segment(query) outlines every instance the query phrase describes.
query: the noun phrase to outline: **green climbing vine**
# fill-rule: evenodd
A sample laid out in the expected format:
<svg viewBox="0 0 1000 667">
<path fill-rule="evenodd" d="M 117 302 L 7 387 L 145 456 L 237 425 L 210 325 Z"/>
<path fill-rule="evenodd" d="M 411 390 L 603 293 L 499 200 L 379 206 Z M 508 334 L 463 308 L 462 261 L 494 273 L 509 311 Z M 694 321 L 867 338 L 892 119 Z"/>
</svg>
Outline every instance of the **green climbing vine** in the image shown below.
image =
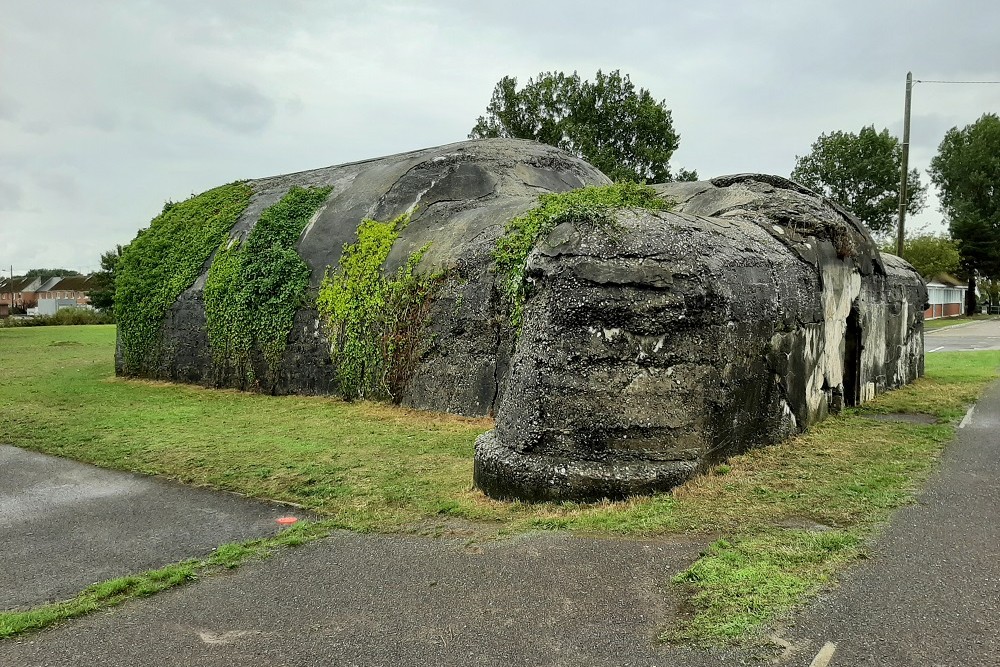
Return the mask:
<svg viewBox="0 0 1000 667">
<path fill-rule="evenodd" d="M 179 203 L 167 203 L 160 214 L 125 249 L 117 267 L 115 308 L 123 370 L 126 375 L 134 375 L 158 362 L 160 351 L 159 332 L 165 315 L 183 291 L 193 284 L 207 259 L 225 237 L 249 202 L 252 194 L 251 186 L 244 182 L 236 182 L 206 192 Z"/>
<path fill-rule="evenodd" d="M 304 304 L 311 270 L 294 249 L 309 220 L 326 199 L 331 188 L 308 188 L 292 187 L 280 201 L 264 210 L 244 243 L 226 238 L 220 246 L 208 274 L 204 292 L 207 332 L 217 372 L 224 374 L 231 372 L 248 386 L 257 383 L 251 360 L 253 349 L 260 349 L 272 377 L 285 349 L 296 311 Z"/>
<path fill-rule="evenodd" d="M 498 241 L 493 256 L 502 288 L 512 304 L 512 325 L 520 327 L 526 293 L 524 274 L 527 257 L 539 239 L 545 236 L 561 223 L 568 222 L 588 223 L 600 227 L 611 228 L 615 225 L 613 211 L 625 208 L 640 208 L 652 210 L 666 210 L 670 206 L 650 186 L 625 182 L 604 186 L 592 186 L 561 193 L 539 195 L 539 206 L 511 220 L 506 226 L 504 235 Z"/>
<path fill-rule="evenodd" d="M 319 291 L 317 306 L 331 340 L 331 356 L 336 368 L 338 391 L 346 398 L 398 400 L 418 358 L 421 331 L 426 320 L 433 293 L 443 276 L 442 272 L 424 276 L 415 273 L 415 268 L 429 246 L 418 249 L 393 275 L 385 276 L 382 268 L 396 240 L 409 221 L 409 213 L 387 222 L 364 219 L 357 229 L 358 243 L 345 245 L 337 267 L 328 271 Z"/>
</svg>

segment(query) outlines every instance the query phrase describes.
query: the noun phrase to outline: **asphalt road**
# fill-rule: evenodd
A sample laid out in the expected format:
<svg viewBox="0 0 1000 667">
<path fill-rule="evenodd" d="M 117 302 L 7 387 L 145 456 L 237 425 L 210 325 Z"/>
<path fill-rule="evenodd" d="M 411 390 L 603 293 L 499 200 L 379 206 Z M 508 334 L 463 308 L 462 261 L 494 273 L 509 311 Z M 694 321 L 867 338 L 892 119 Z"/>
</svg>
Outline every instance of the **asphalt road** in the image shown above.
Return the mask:
<svg viewBox="0 0 1000 667">
<path fill-rule="evenodd" d="M 292 514 L 286 506 L 246 499 L 235 495 L 198 489 L 146 476 L 110 471 L 0 444 L 0 609 L 22 608 L 71 597 L 90 584 L 205 555 L 218 545 L 277 533 L 276 517 Z"/>
<path fill-rule="evenodd" d="M 929 353 L 945 351 L 1000 350 L 1000 319 L 973 322 L 925 332 L 925 351 Z"/>
</svg>

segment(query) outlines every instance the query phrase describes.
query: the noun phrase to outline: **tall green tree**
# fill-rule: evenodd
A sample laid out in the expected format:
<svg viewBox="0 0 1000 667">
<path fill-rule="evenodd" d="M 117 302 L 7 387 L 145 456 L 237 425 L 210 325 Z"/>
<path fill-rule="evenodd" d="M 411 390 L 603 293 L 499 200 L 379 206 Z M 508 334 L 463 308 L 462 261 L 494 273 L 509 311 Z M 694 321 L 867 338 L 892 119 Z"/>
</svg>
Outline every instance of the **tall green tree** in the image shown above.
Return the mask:
<svg viewBox="0 0 1000 667">
<path fill-rule="evenodd" d="M 899 189 L 902 153 L 900 142 L 885 129 L 878 133 L 871 125 L 855 133 L 838 131 L 822 135 L 812 144 L 810 152 L 804 156 L 796 156 L 796 163 L 791 178 L 847 208 L 863 221 L 876 236 L 886 239 L 898 226 Z M 919 172 L 915 168 L 907 174 L 907 213 L 918 214 L 924 207 L 926 188 L 920 181 Z"/>
<path fill-rule="evenodd" d="M 508 137 L 534 140 L 561 148 L 588 161 L 615 181 L 662 182 L 673 180 L 697 180 L 697 172 L 681 169 L 676 176 L 671 174 L 669 160 L 678 147 L 680 138 L 673 128 L 671 113 L 664 100 L 656 101 L 646 88 L 636 89 L 628 74 L 622 75 L 618 69 L 606 74 L 599 70 L 593 82 L 581 79 L 577 73 L 543 72 L 518 90 L 516 77 L 504 76 L 496 85 L 485 115 L 479 117 L 469 136 L 473 138 Z"/>
<path fill-rule="evenodd" d="M 947 236 L 925 233 L 906 237 L 903 256 L 925 279 L 930 279 L 941 273 L 953 273 L 958 270 L 960 263 L 960 256 L 957 243 Z M 895 253 L 895 243 L 886 243 L 881 248 L 882 252 Z"/>
<path fill-rule="evenodd" d="M 124 248 L 119 244 L 115 248 L 102 254 L 100 259 L 101 271 L 94 273 L 93 280 L 95 287 L 88 294 L 92 306 L 103 312 L 113 312 L 114 307 L 115 285 L 116 270 Z"/>
<path fill-rule="evenodd" d="M 1000 277 L 1000 119 L 996 114 L 988 113 L 961 129 L 954 127 L 946 133 L 930 166 L 929 173 L 932 181 L 938 188 L 943 212 L 948 216 L 952 237 L 958 242 L 962 265 L 967 275 L 969 284 L 966 303 L 966 314 L 973 314 L 976 309 L 975 282 L 978 274 L 992 278 Z"/>
</svg>

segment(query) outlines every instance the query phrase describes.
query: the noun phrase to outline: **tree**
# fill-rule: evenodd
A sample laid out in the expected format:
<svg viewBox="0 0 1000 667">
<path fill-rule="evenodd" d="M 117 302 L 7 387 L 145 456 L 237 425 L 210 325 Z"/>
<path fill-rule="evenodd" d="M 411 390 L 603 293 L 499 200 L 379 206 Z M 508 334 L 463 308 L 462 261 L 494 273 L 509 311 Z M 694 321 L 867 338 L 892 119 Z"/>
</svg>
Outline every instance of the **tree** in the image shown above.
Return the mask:
<svg viewBox="0 0 1000 667">
<path fill-rule="evenodd" d="M 679 144 L 679 135 L 674 131 L 670 111 L 663 100 L 657 102 L 644 87 L 636 90 L 628 75 L 621 75 L 619 69 L 606 74 L 599 70 L 593 82 L 582 80 L 577 73 L 542 72 L 518 91 L 516 78 L 507 75 L 497 83 L 485 115 L 479 117 L 469 136 L 473 138 L 508 137 L 534 140 L 561 148 L 588 161 L 615 181 L 662 182 L 673 180 L 668 163 Z M 697 172 L 681 169 L 677 180 L 697 180 Z"/>
<path fill-rule="evenodd" d="M 991 278 L 1000 277 L 1000 119 L 996 114 L 986 113 L 974 123 L 960 130 L 956 126 L 947 132 L 938 149 L 938 154 L 932 159 L 929 172 L 932 182 L 938 187 L 942 210 L 948 217 L 952 236 L 958 243 L 962 267 L 967 274 L 969 285 L 966 303 L 966 315 L 976 311 L 975 283 L 978 273 Z"/>
<path fill-rule="evenodd" d="M 80 272 L 73 270 L 58 268 L 46 269 L 48 268 L 41 268 L 37 269 L 29 269 L 24 275 L 24 277 L 40 277 L 43 281 L 53 277 L 59 276 L 63 277 L 80 276 Z"/>
<path fill-rule="evenodd" d="M 115 281 L 117 266 L 122 254 L 123 248 L 120 244 L 101 255 L 100 265 L 102 270 L 95 273 L 92 279 L 96 287 L 88 292 L 91 305 L 102 312 L 113 312 L 115 291 Z"/>
<path fill-rule="evenodd" d="M 904 243 L 903 257 L 926 279 L 930 279 L 941 273 L 953 273 L 959 268 L 960 258 L 957 243 L 946 236 L 925 233 L 908 237 Z M 895 243 L 886 243 L 881 248 L 882 252 L 895 253 Z"/>
<path fill-rule="evenodd" d="M 993 308 L 997 307 L 1000 302 L 1000 280 L 992 279 L 982 279 L 979 283 L 979 290 L 982 297 L 983 295 L 991 307 L 990 312 L 996 312 Z"/>
<path fill-rule="evenodd" d="M 838 131 L 821 135 L 812 145 L 809 155 L 796 156 L 796 163 L 791 178 L 831 199 L 854 213 L 880 238 L 887 238 L 898 226 L 899 189 L 902 149 L 899 141 L 885 129 L 877 133 L 873 125 L 861 129 L 858 134 Z M 907 176 L 907 213 L 918 214 L 924 207 L 926 187 L 921 184 L 918 170 L 912 169 Z"/>
</svg>

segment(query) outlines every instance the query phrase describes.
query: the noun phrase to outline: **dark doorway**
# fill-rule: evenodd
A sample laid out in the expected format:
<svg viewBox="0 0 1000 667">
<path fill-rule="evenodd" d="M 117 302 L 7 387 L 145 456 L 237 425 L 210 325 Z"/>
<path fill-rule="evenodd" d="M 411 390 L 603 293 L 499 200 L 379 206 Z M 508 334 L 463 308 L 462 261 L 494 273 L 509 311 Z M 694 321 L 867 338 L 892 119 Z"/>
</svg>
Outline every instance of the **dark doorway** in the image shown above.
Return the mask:
<svg viewBox="0 0 1000 667">
<path fill-rule="evenodd" d="M 846 323 L 845 342 L 845 363 L 843 376 L 844 388 L 844 403 L 846 407 L 853 407 L 858 405 L 860 397 L 861 357 L 862 343 L 862 330 L 858 311 L 856 307 L 852 307 Z"/>
</svg>

